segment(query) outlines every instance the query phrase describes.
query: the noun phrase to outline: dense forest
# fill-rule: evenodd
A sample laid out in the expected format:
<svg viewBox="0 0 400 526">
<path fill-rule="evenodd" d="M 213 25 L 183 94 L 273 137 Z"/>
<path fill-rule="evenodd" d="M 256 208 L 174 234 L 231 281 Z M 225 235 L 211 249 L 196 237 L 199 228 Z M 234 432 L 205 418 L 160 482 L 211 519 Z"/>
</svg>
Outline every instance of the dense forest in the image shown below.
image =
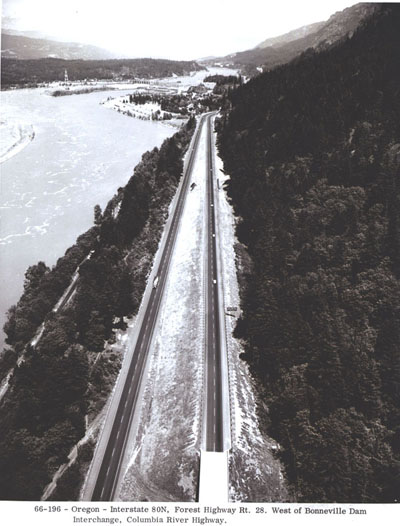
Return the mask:
<svg viewBox="0 0 400 526">
<path fill-rule="evenodd" d="M 203 82 L 210 82 L 215 83 L 218 85 L 241 85 L 243 81 L 241 75 L 235 76 L 237 75 L 222 75 L 216 74 L 214 75 L 209 75 L 204 78 Z"/>
<path fill-rule="evenodd" d="M 136 78 L 156 78 L 169 77 L 175 74 L 179 76 L 205 69 L 194 61 L 177 61 L 162 59 L 153 59 L 149 58 L 133 59 L 91 60 L 67 60 L 52 58 L 24 60 L 2 58 L 1 70 L 1 85 L 3 90 L 13 86 L 31 86 L 43 83 L 58 81 L 64 81 L 64 73 L 67 68 L 69 81 L 83 81 L 87 79 L 118 80 L 126 80 Z"/>
<path fill-rule="evenodd" d="M 39 500 L 60 464 L 66 462 L 69 451 L 85 435 L 87 423 L 98 414 L 111 390 L 118 371 L 118 359 L 111 353 L 103 353 L 106 340 L 112 343 L 116 329 L 126 327 L 127 318 L 137 313 L 146 282 L 168 212 L 168 206 L 175 192 L 183 170 L 183 158 L 197 122 L 192 118 L 178 133 L 150 152 L 145 153 L 126 186 L 119 189 L 104 211 L 97 205 L 94 211 L 94 226 L 79 238 L 51 270 L 43 261 L 29 268 L 25 275 L 24 292 L 17 305 L 10 309 L 5 327 L 9 347 L 1 363 L 1 379 L 21 355 L 25 358 L 14 369 L 7 392 L 0 402 L 0 500 Z M 91 457 L 93 441 L 82 447 L 77 461 L 58 482 L 52 498 L 78 500 L 81 478 Z M 76 292 L 64 308 L 55 313 L 52 309 L 67 286 L 79 264 L 79 277 Z M 46 329 L 35 347 L 30 345 L 31 338 L 44 320 Z"/>
<path fill-rule="evenodd" d="M 263 74 L 229 94 L 231 108 L 219 121 L 219 146 L 226 172 L 232 175 L 227 190 L 237 215 L 238 257 L 245 246 L 252 261 L 244 270 L 241 292 L 242 314 L 235 332 L 244 341 L 244 357 L 258 383 L 259 413 L 266 431 L 280 443 L 280 454 L 296 500 L 316 502 L 394 502 L 400 497 L 400 5 L 383 3 L 375 14 L 361 25 L 351 38 L 320 54 L 310 50 L 293 62 Z"/>
</svg>

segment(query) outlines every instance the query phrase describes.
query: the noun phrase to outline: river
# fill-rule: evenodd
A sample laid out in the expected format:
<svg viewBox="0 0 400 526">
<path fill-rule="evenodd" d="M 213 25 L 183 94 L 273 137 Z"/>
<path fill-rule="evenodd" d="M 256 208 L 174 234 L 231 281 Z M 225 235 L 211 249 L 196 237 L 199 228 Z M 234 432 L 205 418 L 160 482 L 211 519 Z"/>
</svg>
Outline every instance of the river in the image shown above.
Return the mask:
<svg viewBox="0 0 400 526">
<path fill-rule="evenodd" d="M 0 188 L 0 353 L 3 348 L 5 334 L 2 330 L 8 308 L 17 302 L 23 289 L 24 274 L 28 266 L 43 260 L 49 267 L 53 265 L 75 241 L 77 237 L 92 225 L 94 217 L 93 209 L 97 203 L 103 208 L 119 187 L 125 185 L 144 152 L 161 144 L 163 140 L 174 133 L 176 129 L 162 123 L 138 120 L 106 108 L 99 103 L 108 98 L 130 93 L 133 89 L 95 92 L 89 94 L 52 97 L 45 88 L 1 91 L 2 123 L 2 135 L 0 145 L 8 144 L 5 130 L 17 129 L 19 134 L 34 132 L 34 139 L 24 147 L 23 142 L 14 150 L 19 152 L 1 163 Z M 200 83 L 207 74 L 235 75 L 238 71 L 222 68 L 210 68 L 187 77 L 163 79 L 164 85 L 173 84 L 182 88 Z"/>
<path fill-rule="evenodd" d="M 2 121 L 14 122 L 34 130 L 35 138 L 18 153 L 1 164 L 0 209 L 0 272 L 1 286 L 0 309 L 0 328 L 5 323 L 7 309 L 18 300 L 23 289 L 24 274 L 28 266 L 42 260 L 51 267 L 76 238 L 93 224 L 93 208 L 97 203 L 103 208 L 119 187 L 125 185 L 144 152 L 160 144 L 176 130 L 163 124 L 129 118 L 98 104 L 110 95 L 115 96 L 129 91 L 94 92 L 90 94 L 59 97 L 49 96 L 43 88 L 1 92 Z M 3 347 L 4 334 L 0 333 L 0 353 Z"/>
</svg>

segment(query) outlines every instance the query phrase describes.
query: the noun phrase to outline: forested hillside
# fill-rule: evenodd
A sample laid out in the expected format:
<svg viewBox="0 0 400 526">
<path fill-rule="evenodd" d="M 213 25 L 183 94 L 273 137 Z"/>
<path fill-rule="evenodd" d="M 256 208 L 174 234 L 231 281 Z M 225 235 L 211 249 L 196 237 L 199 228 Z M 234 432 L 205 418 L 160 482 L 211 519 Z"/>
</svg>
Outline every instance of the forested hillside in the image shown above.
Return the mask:
<svg viewBox="0 0 400 526">
<path fill-rule="evenodd" d="M 269 39 L 252 49 L 236 53 L 220 59 L 224 62 L 228 62 L 241 69 L 242 73 L 253 76 L 257 74 L 257 68 L 261 66 L 265 72 L 279 65 L 285 64 L 297 57 L 308 49 L 321 51 L 340 41 L 353 33 L 362 21 L 372 15 L 377 7 L 376 3 L 361 2 L 334 14 L 326 22 L 322 22 L 303 27 L 276 38 Z"/>
<path fill-rule="evenodd" d="M 137 59 L 89 60 L 66 60 L 55 58 L 50 58 L 23 60 L 3 58 L 1 66 L 1 86 L 3 90 L 13 86 L 31 86 L 41 83 L 63 81 L 66 68 L 70 81 L 82 81 L 86 79 L 121 80 L 136 78 L 158 78 L 189 74 L 190 72 L 205 69 L 194 61 L 177 61 L 162 59 L 141 58 Z"/>
<path fill-rule="evenodd" d="M 400 498 L 400 67 L 400 4 L 383 4 L 371 19 L 365 22 L 352 38 L 323 53 L 308 52 L 294 62 L 265 73 L 230 94 L 231 108 L 219 121 L 219 144 L 226 172 L 232 175 L 228 191 L 238 217 L 238 240 L 247 247 L 252 262 L 247 271 L 241 293 L 243 313 L 235 333 L 245 341 L 245 358 L 259 385 L 259 413 L 269 433 L 281 444 L 281 455 L 297 501 L 344 502 L 391 502 Z"/>
<path fill-rule="evenodd" d="M 195 127 L 194 117 L 177 133 L 165 141 L 162 146 L 144 154 L 132 177 L 124 188 L 120 188 L 103 213 L 99 206 L 95 207 L 95 225 L 50 269 L 42 262 L 29 268 L 25 274 L 24 293 L 16 306 L 11 308 L 5 330 L 10 347 L 3 360 L 0 379 L 26 348 L 25 360 L 15 368 L 8 390 L 0 403 L 0 500 L 39 500 L 60 464 L 66 462 L 69 451 L 85 434 L 87 426 L 99 412 L 107 399 L 117 375 L 120 357 L 104 351 L 106 341 L 113 341 L 115 329 L 126 327 L 126 317 L 137 313 L 148 275 L 168 211 L 168 205 L 177 188 L 183 167 L 183 157 Z M 85 472 L 94 444 L 90 441 L 80 452 L 79 459 L 58 483 L 54 498 L 60 500 L 78 499 L 81 479 Z M 90 258 L 81 263 L 77 290 L 68 306 L 55 314 L 52 308 L 68 284 L 75 269 L 92 250 Z M 43 320 L 46 324 L 45 332 L 34 349 L 28 343 Z"/>
</svg>

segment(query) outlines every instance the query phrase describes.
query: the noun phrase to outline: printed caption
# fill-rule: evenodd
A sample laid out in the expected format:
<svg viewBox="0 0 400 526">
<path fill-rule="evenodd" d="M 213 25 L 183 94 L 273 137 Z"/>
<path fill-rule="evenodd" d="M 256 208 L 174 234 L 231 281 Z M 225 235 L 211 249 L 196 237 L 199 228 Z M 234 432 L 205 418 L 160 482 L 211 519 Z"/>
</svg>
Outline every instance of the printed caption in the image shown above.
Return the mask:
<svg viewBox="0 0 400 526">
<path fill-rule="evenodd" d="M 322 517 L 348 518 L 365 518 L 368 514 L 368 507 L 361 505 L 342 505 L 332 504 L 328 505 L 312 504 L 238 504 L 216 505 L 181 504 L 121 503 L 95 503 L 91 504 L 75 503 L 58 503 L 53 505 L 39 504 L 33 506 L 34 516 L 40 516 L 42 525 L 53 524 L 57 515 L 57 524 L 68 525 L 82 524 L 91 525 L 119 525 L 166 524 L 204 526 L 202 525 L 234 526 L 243 524 L 262 525 L 273 523 L 282 523 L 288 520 L 298 523 L 300 518 L 314 520 Z M 52 517 L 50 521 L 45 519 Z"/>
</svg>

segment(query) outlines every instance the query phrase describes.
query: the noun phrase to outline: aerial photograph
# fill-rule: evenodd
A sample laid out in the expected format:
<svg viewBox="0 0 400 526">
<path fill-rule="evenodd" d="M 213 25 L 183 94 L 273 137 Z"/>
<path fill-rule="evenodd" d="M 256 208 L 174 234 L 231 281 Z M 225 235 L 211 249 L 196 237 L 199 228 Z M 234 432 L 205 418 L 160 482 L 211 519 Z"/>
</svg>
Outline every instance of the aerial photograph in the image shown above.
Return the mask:
<svg viewBox="0 0 400 526">
<path fill-rule="evenodd" d="M 117 524 L 158 523 L 260 525 L 282 513 L 366 515 L 369 504 L 392 509 L 400 500 L 400 3 L 357 3 L 351 0 L 303 1 L 221 0 L 187 1 L 3 0 L 1 30 L 0 204 L 0 506 L 36 503 L 38 524 L 63 525 L 47 512 L 73 513 L 65 524 L 84 522 Z"/>
</svg>

